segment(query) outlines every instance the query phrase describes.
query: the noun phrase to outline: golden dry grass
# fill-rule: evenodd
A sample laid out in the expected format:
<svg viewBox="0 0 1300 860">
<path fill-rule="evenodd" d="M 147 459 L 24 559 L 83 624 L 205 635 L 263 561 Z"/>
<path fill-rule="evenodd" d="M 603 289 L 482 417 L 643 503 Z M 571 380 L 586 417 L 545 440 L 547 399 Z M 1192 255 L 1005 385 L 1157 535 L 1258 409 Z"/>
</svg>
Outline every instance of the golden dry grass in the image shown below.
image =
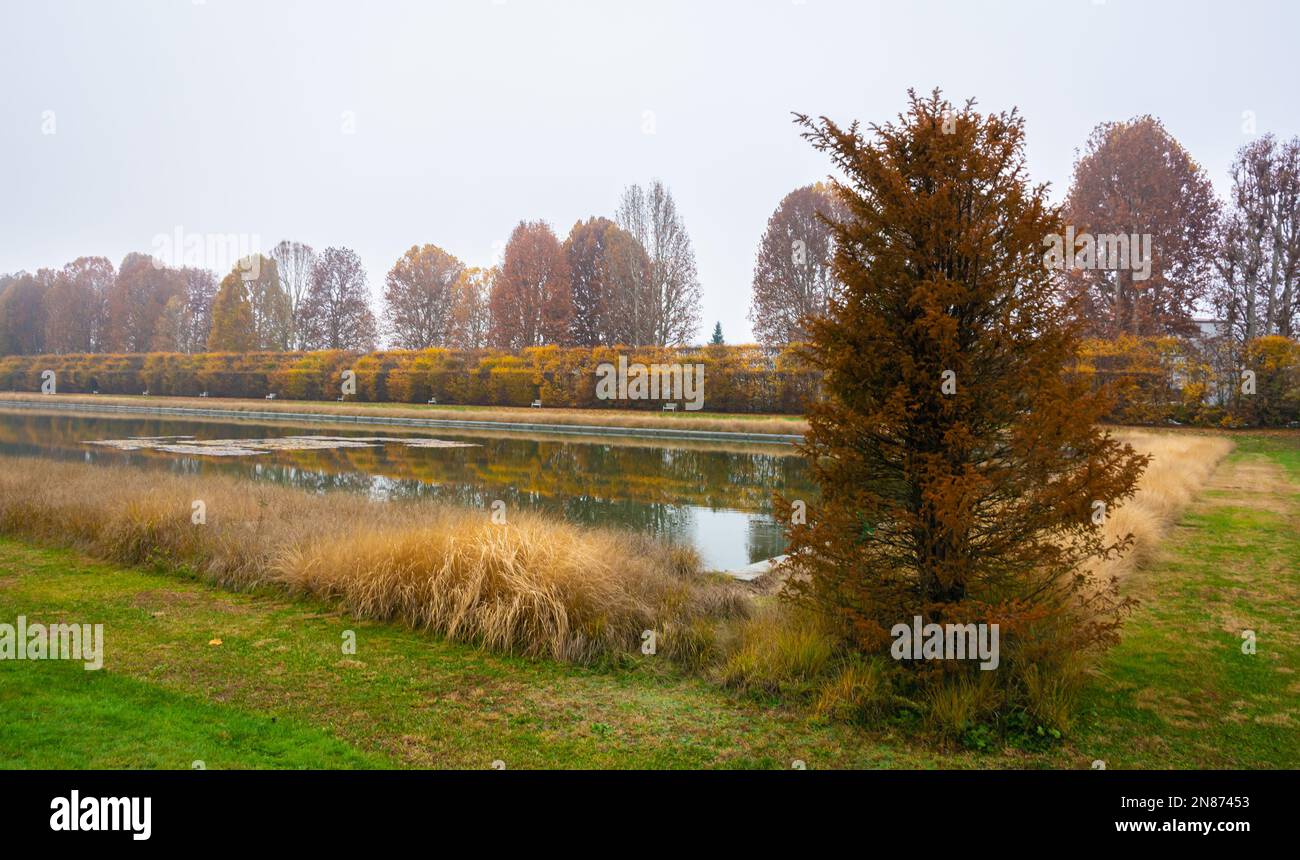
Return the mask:
<svg viewBox="0 0 1300 860">
<path fill-rule="evenodd" d="M 335 602 L 358 617 L 394 621 L 503 652 L 587 662 L 639 647 L 642 631 L 685 626 L 702 618 L 744 615 L 749 599 L 738 584 L 699 574 L 695 552 L 624 533 L 582 528 L 524 513 L 508 512 L 506 524 L 494 524 L 488 511 L 453 508 L 426 502 L 374 502 L 348 493 L 318 495 L 218 476 L 192 478 L 136 469 L 0 457 L 0 532 L 72 544 L 92 554 L 123 563 L 190 569 L 219 585 L 240 590 L 270 584 Z M 192 523 L 193 502 L 205 505 L 206 524 Z"/>
<path fill-rule="evenodd" d="M 1089 570 L 1103 583 L 1113 577 L 1122 578 L 1153 553 L 1166 531 L 1205 484 L 1217 466 L 1234 447 L 1227 437 L 1198 433 L 1157 431 L 1123 428 L 1112 432 L 1119 440 L 1131 444 L 1137 452 L 1153 455 L 1151 462 L 1139 481 L 1135 496 L 1108 512 L 1103 528 L 1105 542 L 1111 544 L 1130 533 L 1134 539 L 1130 550 L 1119 557 L 1089 563 Z M 784 586 L 787 570 L 779 567 L 754 583 L 764 593 L 776 593 Z"/>
<path fill-rule="evenodd" d="M 1123 578 L 1151 556 L 1164 534 L 1209 478 L 1218 464 L 1233 448 L 1232 442 L 1226 437 L 1187 433 L 1169 433 L 1126 429 L 1115 432 L 1117 438 L 1132 445 L 1138 452 L 1153 455 L 1139 482 L 1135 496 L 1108 513 L 1103 529 L 1108 543 L 1132 533 L 1134 540 L 1131 550 L 1120 557 L 1092 563 L 1091 571 L 1107 582 L 1112 577 Z"/>
<path fill-rule="evenodd" d="M 791 605 L 768 603 L 738 624 L 729 652 L 715 672 L 718 681 L 725 686 L 745 691 L 772 694 L 791 691 L 812 682 L 827 670 L 835 653 L 836 641 L 816 615 Z"/>
</svg>

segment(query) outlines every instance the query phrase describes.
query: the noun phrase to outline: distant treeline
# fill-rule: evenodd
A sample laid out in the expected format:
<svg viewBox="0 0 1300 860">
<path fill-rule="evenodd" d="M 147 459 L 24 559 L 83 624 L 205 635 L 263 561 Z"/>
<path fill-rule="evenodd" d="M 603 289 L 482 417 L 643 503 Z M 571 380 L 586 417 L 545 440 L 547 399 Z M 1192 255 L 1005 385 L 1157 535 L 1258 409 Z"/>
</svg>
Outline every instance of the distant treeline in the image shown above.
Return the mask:
<svg viewBox="0 0 1300 860">
<path fill-rule="evenodd" d="M 660 409 L 664 400 L 600 400 L 597 395 L 598 365 L 624 357 L 629 364 L 704 364 L 704 409 L 712 412 L 803 414 L 818 394 L 820 375 L 801 359 L 797 345 L 780 350 L 755 346 L 712 345 L 696 348 L 534 347 L 516 351 L 431 349 L 415 351 L 397 350 L 366 353 L 343 351 L 184 354 L 174 353 L 11 356 L 0 359 L 0 390 L 41 392 L 43 371 L 52 370 L 58 393 L 135 394 L 259 398 L 272 394 L 283 400 L 334 400 L 341 396 L 345 371 L 354 371 L 355 389 L 345 400 L 367 402 L 463 404 L 485 406 L 528 406 L 538 399 L 547 407 Z M 1278 336 L 1261 337 L 1240 347 L 1232 338 L 1163 337 L 1086 340 L 1074 371 L 1115 385 L 1117 399 L 1110 417 L 1118 423 L 1285 427 L 1300 422 L 1300 343 Z"/>
<path fill-rule="evenodd" d="M 379 314 L 374 311 L 367 272 L 355 250 L 333 246 L 318 252 L 306 243 L 283 240 L 266 255 L 248 251 L 238 236 L 191 234 L 162 235 L 153 255 L 129 253 L 117 268 L 105 257 L 82 256 L 60 268 L 0 275 L 0 354 L 262 352 L 304 350 L 370 351 L 381 345 L 405 349 L 518 349 L 540 345 L 589 346 L 629 343 L 663 346 L 690 343 L 699 328 L 701 295 L 693 248 L 670 191 L 658 181 L 626 188 L 614 220 L 598 216 L 576 222 L 563 242 L 543 221 L 519 221 L 500 251 L 500 262 L 488 268 L 472 267 L 434 244 L 412 246 L 388 269 Z M 211 267 L 233 266 L 219 282 Z"/>
</svg>

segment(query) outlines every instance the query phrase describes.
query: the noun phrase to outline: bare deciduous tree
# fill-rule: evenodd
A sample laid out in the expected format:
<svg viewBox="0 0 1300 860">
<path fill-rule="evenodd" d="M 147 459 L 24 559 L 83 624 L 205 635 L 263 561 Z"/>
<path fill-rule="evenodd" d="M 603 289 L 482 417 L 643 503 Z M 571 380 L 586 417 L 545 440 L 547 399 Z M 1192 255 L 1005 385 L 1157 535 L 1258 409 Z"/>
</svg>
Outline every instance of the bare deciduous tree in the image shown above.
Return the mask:
<svg viewBox="0 0 1300 860">
<path fill-rule="evenodd" d="M 359 257 L 351 249 L 330 247 L 325 250 L 316 258 L 311 285 L 302 302 L 302 316 L 305 345 L 307 349 L 334 349 L 367 350 L 373 348 L 377 335 L 377 323 L 369 304 L 366 275 Z"/>
<path fill-rule="evenodd" d="M 606 235 L 603 251 L 603 278 L 607 287 L 604 312 L 604 342 L 611 345 L 639 345 L 653 342 L 653 330 L 649 323 L 653 318 L 653 296 L 646 286 L 650 283 L 650 261 L 643 247 L 629 232 L 617 227 Z"/>
<path fill-rule="evenodd" d="M 246 288 L 253 316 L 255 349 L 270 351 L 282 351 L 289 349 L 292 339 L 292 311 L 291 302 L 279 276 L 278 267 L 274 259 L 260 255 L 242 260 L 237 268 Z"/>
<path fill-rule="evenodd" d="M 635 345 L 680 345 L 692 340 L 699 326 L 701 294 L 693 248 L 672 196 L 660 180 L 654 180 L 647 189 L 637 185 L 629 186 L 623 194 L 616 218 L 618 225 L 637 239 L 647 256 L 649 265 L 640 277 L 636 296 L 631 303 L 633 307 L 632 336 Z"/>
<path fill-rule="evenodd" d="M 212 320 L 212 306 L 217 290 L 217 284 L 213 273 L 208 269 L 188 267 L 183 270 L 186 286 L 186 297 L 183 327 L 179 344 L 181 350 L 190 353 L 196 353 L 204 350 L 211 330 Z"/>
<path fill-rule="evenodd" d="M 290 308 L 290 335 L 288 347 L 293 348 L 302 348 L 303 344 L 300 317 L 302 304 L 311 285 L 312 273 L 315 263 L 315 253 L 311 246 L 302 243 L 285 240 L 275 246 L 270 255 L 275 260 L 281 283 L 288 297 Z"/>
<path fill-rule="evenodd" d="M 832 270 L 833 232 L 822 216 L 836 221 L 837 201 L 830 189 L 818 183 L 797 189 L 783 199 L 769 220 L 758 250 L 753 279 L 753 298 L 749 317 L 759 341 L 769 344 L 785 344 L 804 340 L 807 335 L 804 320 L 825 315 L 837 283 Z"/>
<path fill-rule="evenodd" d="M 46 296 L 55 276 L 51 270 L 41 269 L 35 274 L 20 272 L 0 282 L 0 354 L 38 354 L 45 351 L 45 337 L 47 326 Z"/>
<path fill-rule="evenodd" d="M 490 327 L 489 300 L 493 283 L 498 273 L 495 268 L 487 269 L 472 267 L 462 270 L 453 287 L 452 321 L 447 338 L 447 345 L 455 348 L 468 349 L 478 349 L 487 346 Z"/>
<path fill-rule="evenodd" d="M 1281 144 L 1271 135 L 1266 135 L 1240 149 L 1232 168 L 1233 186 L 1229 205 L 1219 224 L 1219 252 L 1217 256 L 1220 284 L 1214 303 L 1237 339 L 1247 341 L 1265 335 L 1293 336 L 1300 327 L 1300 143 L 1300 137 Z"/>
<path fill-rule="evenodd" d="M 394 347 L 408 349 L 420 349 L 445 345 L 453 323 L 452 313 L 455 302 L 455 285 L 465 267 L 459 259 L 434 245 L 411 247 L 394 265 L 387 275 L 384 296 L 384 321 Z"/>
</svg>

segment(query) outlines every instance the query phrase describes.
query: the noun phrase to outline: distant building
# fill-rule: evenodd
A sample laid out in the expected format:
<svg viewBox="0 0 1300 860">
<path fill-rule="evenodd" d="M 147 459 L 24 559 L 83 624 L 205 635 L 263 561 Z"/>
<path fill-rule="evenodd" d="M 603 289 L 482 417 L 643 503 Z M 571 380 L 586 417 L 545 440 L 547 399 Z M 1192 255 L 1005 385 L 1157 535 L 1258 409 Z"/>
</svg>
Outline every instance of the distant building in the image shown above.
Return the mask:
<svg viewBox="0 0 1300 860">
<path fill-rule="evenodd" d="M 1212 376 L 1204 396 L 1204 402 L 1213 406 L 1221 405 L 1227 401 L 1227 393 L 1224 387 L 1224 375 L 1227 371 L 1221 365 L 1223 355 L 1222 344 L 1212 344 L 1208 342 L 1221 340 L 1230 334 L 1230 327 L 1227 321 L 1214 317 L 1193 318 L 1192 323 L 1195 327 L 1195 333 L 1190 337 L 1204 346 L 1201 350 L 1204 357 L 1213 367 Z M 1179 391 L 1189 381 L 1186 374 L 1177 369 L 1174 373 L 1174 384 Z"/>
<path fill-rule="evenodd" d="M 1228 323 L 1223 320 L 1211 318 L 1195 318 L 1191 321 L 1197 329 L 1197 333 L 1195 336 L 1201 339 L 1214 339 L 1228 334 Z"/>
</svg>

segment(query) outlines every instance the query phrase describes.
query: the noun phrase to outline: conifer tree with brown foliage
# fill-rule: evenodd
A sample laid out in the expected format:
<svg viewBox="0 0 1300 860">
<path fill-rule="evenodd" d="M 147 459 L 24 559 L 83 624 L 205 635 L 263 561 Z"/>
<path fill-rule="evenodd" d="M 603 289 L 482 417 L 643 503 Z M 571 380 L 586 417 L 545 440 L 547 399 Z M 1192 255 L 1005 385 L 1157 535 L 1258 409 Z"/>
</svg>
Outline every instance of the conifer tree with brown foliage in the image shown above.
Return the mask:
<svg viewBox="0 0 1300 860">
<path fill-rule="evenodd" d="M 830 156 L 842 177 L 832 183 L 843 205 L 835 223 L 834 274 L 841 285 L 827 316 L 808 319 L 808 358 L 824 372 L 824 397 L 812 410 L 803 447 L 822 495 L 791 528 L 792 593 L 820 607 L 855 646 L 870 653 L 888 645 L 892 626 L 919 616 L 937 623 L 999 622 L 1004 650 L 1016 636 L 1037 636 L 1050 625 L 1057 645 L 1074 651 L 1112 639 L 1125 605 L 1111 584 L 1090 582 L 1085 561 L 1123 551 L 1128 540 L 1107 543 L 1095 521 L 1096 501 L 1110 508 L 1132 495 L 1147 460 L 1098 426 L 1109 396 L 1064 373 L 1077 348 L 1079 334 L 1070 305 L 1058 295 L 1043 257 L 1044 238 L 1062 232 L 1060 213 L 1025 175 L 1023 119 L 1015 112 L 980 115 L 971 101 L 955 109 L 936 91 L 927 98 L 911 93 L 909 109 L 895 122 L 863 129 L 798 115 L 806 140 Z"/>
</svg>

